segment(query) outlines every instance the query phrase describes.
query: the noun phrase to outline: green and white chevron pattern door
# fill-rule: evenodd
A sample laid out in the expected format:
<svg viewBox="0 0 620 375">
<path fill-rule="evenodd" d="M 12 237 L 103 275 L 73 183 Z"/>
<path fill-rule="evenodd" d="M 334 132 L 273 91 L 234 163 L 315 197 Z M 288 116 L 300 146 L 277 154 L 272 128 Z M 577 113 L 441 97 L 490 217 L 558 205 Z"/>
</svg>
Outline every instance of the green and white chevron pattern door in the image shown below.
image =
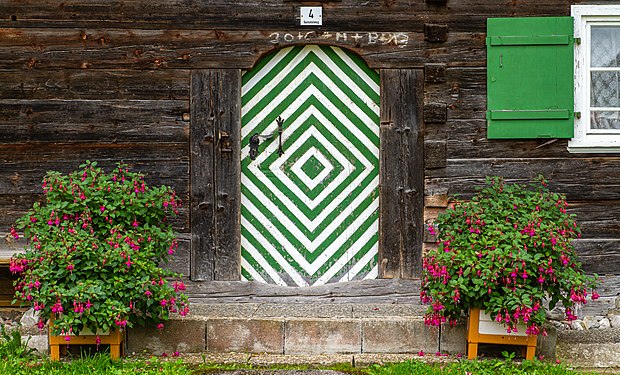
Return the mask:
<svg viewBox="0 0 620 375">
<path fill-rule="evenodd" d="M 245 73 L 242 79 L 241 232 L 242 277 L 249 280 L 292 286 L 307 286 L 377 277 L 379 184 L 379 74 L 368 67 L 358 56 L 337 47 L 307 45 L 281 49 L 263 58 L 255 68 Z M 250 138 L 258 133 L 260 142 L 254 160 L 250 156 Z M 279 117 L 284 120 L 280 137 L 277 121 Z"/>
</svg>

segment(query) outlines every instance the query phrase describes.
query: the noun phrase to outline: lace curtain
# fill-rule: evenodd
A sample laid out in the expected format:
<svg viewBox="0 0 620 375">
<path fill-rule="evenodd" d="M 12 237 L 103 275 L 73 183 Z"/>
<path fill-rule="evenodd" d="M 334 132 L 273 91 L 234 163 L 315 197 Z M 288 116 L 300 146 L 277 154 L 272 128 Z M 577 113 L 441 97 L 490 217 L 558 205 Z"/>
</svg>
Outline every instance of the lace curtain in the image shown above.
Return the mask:
<svg viewBox="0 0 620 375">
<path fill-rule="evenodd" d="M 620 27 L 610 26 L 592 27 L 591 32 L 591 96 L 590 100 L 591 114 L 591 129 L 620 129 L 620 111 L 597 111 L 596 108 L 607 107 L 620 108 Z M 602 71 L 596 68 L 618 68 L 611 71 L 607 69 Z"/>
</svg>

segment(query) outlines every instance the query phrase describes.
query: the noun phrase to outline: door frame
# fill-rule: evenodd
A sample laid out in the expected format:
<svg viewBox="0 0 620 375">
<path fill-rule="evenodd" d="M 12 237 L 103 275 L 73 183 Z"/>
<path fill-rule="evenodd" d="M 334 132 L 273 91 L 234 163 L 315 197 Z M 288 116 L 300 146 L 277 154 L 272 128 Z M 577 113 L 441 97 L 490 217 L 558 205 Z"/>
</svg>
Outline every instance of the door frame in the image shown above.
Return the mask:
<svg viewBox="0 0 620 375">
<path fill-rule="evenodd" d="M 241 272 L 240 219 L 240 195 L 241 69 L 202 69 L 192 71 L 190 103 L 191 112 L 190 131 L 190 219 L 191 234 L 190 255 L 190 279 L 194 281 L 239 281 Z M 423 69 L 380 69 L 380 133 L 379 278 L 384 279 L 417 279 L 421 276 L 422 261 L 424 194 L 424 172 Z"/>
</svg>

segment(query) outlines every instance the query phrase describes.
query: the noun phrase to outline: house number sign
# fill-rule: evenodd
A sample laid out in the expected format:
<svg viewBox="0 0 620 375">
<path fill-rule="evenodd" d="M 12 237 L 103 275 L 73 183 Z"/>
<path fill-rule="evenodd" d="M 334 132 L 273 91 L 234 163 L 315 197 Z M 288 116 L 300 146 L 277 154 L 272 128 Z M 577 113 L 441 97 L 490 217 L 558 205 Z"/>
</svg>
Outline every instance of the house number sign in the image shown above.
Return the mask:
<svg viewBox="0 0 620 375">
<path fill-rule="evenodd" d="M 314 26 L 318 26 L 322 25 L 322 7 L 300 7 L 300 25 L 302 26 L 309 25 Z"/>
</svg>

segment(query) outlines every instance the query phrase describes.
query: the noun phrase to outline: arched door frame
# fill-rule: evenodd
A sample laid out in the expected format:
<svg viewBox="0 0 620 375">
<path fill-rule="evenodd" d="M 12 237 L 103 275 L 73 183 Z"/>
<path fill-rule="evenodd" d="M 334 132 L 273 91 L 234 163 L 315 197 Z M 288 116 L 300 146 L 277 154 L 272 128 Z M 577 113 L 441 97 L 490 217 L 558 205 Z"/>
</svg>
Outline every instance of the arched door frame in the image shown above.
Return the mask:
<svg viewBox="0 0 620 375">
<path fill-rule="evenodd" d="M 191 71 L 190 170 L 190 215 L 191 225 L 190 278 L 196 281 L 222 280 L 233 281 L 240 279 L 240 151 L 241 121 L 241 69 L 203 69 Z M 423 72 L 419 69 L 380 69 L 381 96 L 380 113 L 380 200 L 379 277 L 411 279 L 420 277 L 421 267 L 423 227 L 424 149 L 422 109 L 423 105 Z"/>
</svg>

